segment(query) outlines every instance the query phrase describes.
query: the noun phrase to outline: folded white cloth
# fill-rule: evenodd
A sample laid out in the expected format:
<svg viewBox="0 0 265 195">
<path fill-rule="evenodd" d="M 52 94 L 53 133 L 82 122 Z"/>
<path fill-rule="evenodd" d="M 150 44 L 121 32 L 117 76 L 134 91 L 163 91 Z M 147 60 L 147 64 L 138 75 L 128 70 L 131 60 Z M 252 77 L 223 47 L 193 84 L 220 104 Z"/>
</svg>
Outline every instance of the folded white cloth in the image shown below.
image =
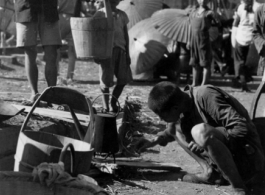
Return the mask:
<svg viewBox="0 0 265 195">
<path fill-rule="evenodd" d="M 64 171 L 64 164 L 63 162 L 55 163 L 49 163 L 43 162 L 45 163 L 41 163 L 39 166 L 35 167 L 32 173 L 34 180 L 34 181 L 39 180 L 41 184 L 45 184 L 48 186 L 49 186 L 54 183 L 58 183 L 56 184 L 63 183 L 67 183 L 67 182 L 75 180 L 70 174 Z"/>
</svg>

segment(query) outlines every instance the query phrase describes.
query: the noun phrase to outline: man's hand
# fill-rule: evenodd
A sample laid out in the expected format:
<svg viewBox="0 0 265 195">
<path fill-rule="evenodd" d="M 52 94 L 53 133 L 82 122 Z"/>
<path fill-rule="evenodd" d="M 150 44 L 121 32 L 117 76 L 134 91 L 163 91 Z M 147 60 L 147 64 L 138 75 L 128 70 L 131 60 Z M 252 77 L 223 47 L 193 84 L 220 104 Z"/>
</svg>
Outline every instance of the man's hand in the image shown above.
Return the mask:
<svg viewBox="0 0 265 195">
<path fill-rule="evenodd" d="M 136 143 L 135 147 L 137 152 L 140 153 L 144 151 L 144 150 L 148 148 L 153 147 L 159 144 L 161 140 L 159 137 L 153 138 L 155 139 L 150 139 L 150 140 L 146 138 L 142 137 L 144 138 L 142 138 Z"/>
<path fill-rule="evenodd" d="M 195 142 L 191 141 L 188 146 L 189 150 L 195 153 L 201 153 L 205 150 L 204 149 L 197 145 Z"/>
</svg>

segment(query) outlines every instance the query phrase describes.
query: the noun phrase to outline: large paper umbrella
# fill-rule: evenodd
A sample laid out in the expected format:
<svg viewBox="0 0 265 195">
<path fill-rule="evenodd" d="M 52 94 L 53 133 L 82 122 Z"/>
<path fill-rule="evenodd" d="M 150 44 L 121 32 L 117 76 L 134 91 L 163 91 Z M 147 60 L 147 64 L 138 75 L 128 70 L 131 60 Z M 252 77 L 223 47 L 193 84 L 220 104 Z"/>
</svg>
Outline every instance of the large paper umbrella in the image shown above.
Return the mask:
<svg viewBox="0 0 265 195">
<path fill-rule="evenodd" d="M 156 11 L 162 9 L 163 4 L 163 0 L 124 0 L 119 3 L 118 8 L 124 11 L 125 11 L 129 18 L 129 20 L 128 29 L 129 29 L 137 23 L 142 20 L 148 18 Z"/>
<path fill-rule="evenodd" d="M 175 41 L 186 43 L 188 42 L 190 34 L 190 26 L 188 14 L 190 12 L 186 10 L 176 9 L 165 9 L 155 12 L 151 17 L 151 21 L 155 29 L 157 30 L 164 35 L 171 39 Z"/>
<path fill-rule="evenodd" d="M 167 45 L 169 44 L 170 40 L 170 39 L 164 36 L 160 33 L 154 29 L 151 23 L 150 18 L 148 18 L 138 23 L 129 30 L 130 45 L 131 67 L 133 74 L 139 74 L 151 69 L 161 58 L 167 50 Z"/>
</svg>

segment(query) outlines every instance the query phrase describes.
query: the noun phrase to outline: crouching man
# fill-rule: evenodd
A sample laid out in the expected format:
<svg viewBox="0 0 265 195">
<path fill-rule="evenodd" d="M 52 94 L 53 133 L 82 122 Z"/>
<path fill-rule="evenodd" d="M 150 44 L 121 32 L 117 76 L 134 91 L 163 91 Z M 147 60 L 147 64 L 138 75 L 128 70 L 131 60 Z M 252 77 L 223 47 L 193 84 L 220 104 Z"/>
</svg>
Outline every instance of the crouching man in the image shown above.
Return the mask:
<svg viewBox="0 0 265 195">
<path fill-rule="evenodd" d="M 149 108 L 165 121 L 169 123 L 167 129 L 159 134 L 157 138 L 141 143 L 140 151 L 146 148 L 159 144 L 165 146 L 168 142 L 176 140 L 182 148 L 196 160 L 200 165 L 203 173 L 193 174 L 188 173 L 183 176 L 182 180 L 187 182 L 213 184 L 222 184 L 228 181 L 233 187 L 235 194 L 240 195 L 249 194 L 246 185 L 264 171 L 264 155 L 259 136 L 255 127 L 248 114 L 247 110 L 236 99 L 217 87 L 209 85 L 195 87 L 187 86 L 183 91 L 176 85 L 170 82 L 162 82 L 153 87 L 149 95 L 148 102 Z"/>
</svg>

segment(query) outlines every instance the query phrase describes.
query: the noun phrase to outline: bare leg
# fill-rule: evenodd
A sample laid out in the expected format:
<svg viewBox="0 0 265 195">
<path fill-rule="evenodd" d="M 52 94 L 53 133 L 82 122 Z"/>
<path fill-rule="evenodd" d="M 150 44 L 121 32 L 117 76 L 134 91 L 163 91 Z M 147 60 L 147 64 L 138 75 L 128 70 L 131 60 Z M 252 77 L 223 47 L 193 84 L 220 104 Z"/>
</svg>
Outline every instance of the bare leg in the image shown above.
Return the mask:
<svg viewBox="0 0 265 195">
<path fill-rule="evenodd" d="M 198 86 L 199 84 L 200 76 L 200 72 L 201 72 L 199 68 L 197 67 L 193 67 L 193 81 L 192 86 Z"/>
<path fill-rule="evenodd" d="M 203 79 L 201 85 L 205 85 L 208 84 L 209 79 L 210 77 L 210 72 L 211 74 L 210 69 L 210 67 L 204 67 L 203 70 Z"/>
<path fill-rule="evenodd" d="M 69 79 L 73 79 L 75 67 L 76 58 L 75 49 L 73 45 L 68 45 L 68 69 L 66 78 Z"/>
<path fill-rule="evenodd" d="M 221 131 L 216 130 L 215 128 L 209 125 L 205 124 L 200 124 L 193 127 L 192 131 L 192 135 L 196 143 L 207 151 L 210 157 L 215 163 L 229 182 L 231 183 L 232 187 L 237 188 L 244 189 L 245 187 L 244 183 L 237 169 L 236 164 L 235 164 L 231 153 L 224 143 L 225 143 L 225 135 L 222 134 Z"/>
<path fill-rule="evenodd" d="M 106 111 L 109 111 L 109 88 L 101 88 L 101 91 L 103 94 L 102 100 L 104 109 L 106 109 Z"/>
<path fill-rule="evenodd" d="M 213 178 L 213 170 L 212 168 L 206 160 L 205 157 L 204 153 L 196 153 L 196 154 L 190 150 L 189 151 L 188 144 L 185 137 L 181 133 L 177 132 L 176 133 L 176 139 L 180 146 L 192 157 L 196 160 L 202 169 L 202 173 L 195 174 L 188 174 L 184 175 L 183 180 L 184 181 L 188 182 L 192 182 L 197 183 L 195 182 L 204 183 L 208 183 L 215 184 L 219 183 L 219 185 L 222 181 L 221 180 L 222 176 L 221 175 L 217 176 L 214 176 L 217 178 Z M 193 175 L 196 177 L 196 181 L 190 176 L 194 176 Z"/>
<path fill-rule="evenodd" d="M 36 64 L 36 60 L 37 54 L 36 47 L 34 46 L 30 47 L 26 47 L 24 48 L 25 56 L 25 69 L 28 80 L 30 85 L 31 91 L 31 98 L 29 99 L 33 100 L 34 96 L 38 93 L 38 69 Z"/>
<path fill-rule="evenodd" d="M 45 60 L 46 64 L 45 69 L 45 76 L 48 86 L 56 86 L 57 76 L 57 68 L 56 64 L 57 56 L 57 46 L 52 45 L 50 46 L 44 46 Z"/>
<path fill-rule="evenodd" d="M 117 101 L 121 94 L 125 86 L 126 85 L 116 85 L 114 88 L 113 93 L 112 91 L 112 95 L 115 96 L 111 98 L 111 103 L 110 101 L 112 111 L 117 112 L 118 110 Z"/>
</svg>

